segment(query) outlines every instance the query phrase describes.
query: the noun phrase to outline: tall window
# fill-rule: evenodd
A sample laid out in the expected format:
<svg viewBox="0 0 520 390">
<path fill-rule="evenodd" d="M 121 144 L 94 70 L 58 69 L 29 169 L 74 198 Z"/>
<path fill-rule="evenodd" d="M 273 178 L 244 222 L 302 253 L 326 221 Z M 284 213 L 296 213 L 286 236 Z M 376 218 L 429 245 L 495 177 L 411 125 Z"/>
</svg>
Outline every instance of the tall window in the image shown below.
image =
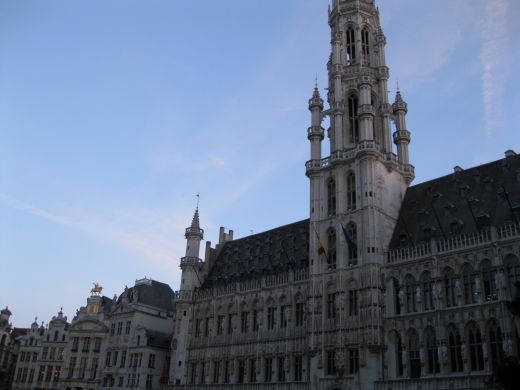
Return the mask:
<svg viewBox="0 0 520 390">
<path fill-rule="evenodd" d="M 326 371 L 326 375 L 334 375 L 336 374 L 335 357 L 335 351 L 327 351 L 327 358 Z"/>
<path fill-rule="evenodd" d="M 349 315 L 353 316 L 358 314 L 358 291 L 356 290 L 349 290 Z"/>
<path fill-rule="evenodd" d="M 358 264 L 358 260 L 357 237 L 357 228 L 355 224 L 351 222 L 347 226 L 347 232 L 349 236 L 349 240 L 352 242 L 348 242 L 348 249 L 349 265 L 353 266 Z"/>
<path fill-rule="evenodd" d="M 271 382 L 272 380 L 272 358 L 265 358 L 265 371 L 264 382 Z"/>
<path fill-rule="evenodd" d="M 469 326 L 467 330 L 469 350 L 471 369 L 473 371 L 479 371 L 484 369 L 483 351 L 482 346 L 481 334 L 479 328 L 474 323 Z"/>
<path fill-rule="evenodd" d="M 456 277 L 454 272 L 451 268 L 447 268 L 444 273 L 444 286 L 445 290 L 446 302 L 447 307 L 457 306 L 456 295 L 455 287 L 456 281 Z"/>
<path fill-rule="evenodd" d="M 327 233 L 328 251 L 327 255 L 328 269 L 335 269 L 336 267 L 336 233 L 335 229 L 330 228 Z"/>
<path fill-rule="evenodd" d="M 267 310 L 267 329 L 270 330 L 274 329 L 275 325 L 275 314 L 276 308 L 272 307 L 269 307 Z"/>
<path fill-rule="evenodd" d="M 350 210 L 355 210 L 356 208 L 356 177 L 354 174 L 354 172 L 350 171 L 347 175 L 347 208 Z"/>
<path fill-rule="evenodd" d="M 327 184 L 327 196 L 328 194 L 327 201 L 327 206 L 328 216 L 332 216 L 336 214 L 336 185 L 334 179 L 330 179 Z"/>
<path fill-rule="evenodd" d="M 346 32 L 346 53 L 347 57 L 346 60 L 348 65 L 353 64 L 356 62 L 356 55 L 355 32 L 353 28 L 349 27 Z"/>
<path fill-rule="evenodd" d="M 333 292 L 335 293 L 329 293 L 327 296 L 327 319 L 331 319 L 336 317 L 336 299 L 337 293 Z"/>
<path fill-rule="evenodd" d="M 357 349 L 352 349 L 350 350 L 349 351 L 349 372 L 350 374 L 354 374 L 358 372 L 359 370 L 359 350 Z"/>
<path fill-rule="evenodd" d="M 427 372 L 430 374 L 439 373 L 440 367 L 437 352 L 437 346 L 435 332 L 433 328 L 428 328 L 425 332 L 424 337 L 426 346 L 427 356 Z"/>
<path fill-rule="evenodd" d="M 349 115 L 350 135 L 351 143 L 359 143 L 359 132 L 358 109 L 358 99 L 356 95 L 351 95 L 348 100 Z"/>
<path fill-rule="evenodd" d="M 248 362 L 250 362 L 249 367 L 249 383 L 255 383 L 256 381 L 256 360 L 257 359 L 253 358 Z"/>
<path fill-rule="evenodd" d="M 481 265 L 481 270 L 483 289 L 484 296 L 483 297 L 486 301 L 497 300 L 497 292 L 495 282 L 496 268 L 491 266 L 490 260 L 484 260 Z"/>
<path fill-rule="evenodd" d="M 505 261 L 507 265 L 507 276 L 509 280 L 509 287 L 511 296 L 514 296 L 515 288 L 514 284 L 516 281 L 520 281 L 520 262 L 516 256 L 512 255 L 507 256 Z"/>
<path fill-rule="evenodd" d="M 303 326 L 304 322 L 304 312 L 305 304 L 302 302 L 298 302 L 296 303 L 295 318 L 295 325 L 298 327 Z"/>
<path fill-rule="evenodd" d="M 298 355 L 294 357 L 294 381 L 302 381 L 303 373 L 303 357 L 300 355 Z"/>
<path fill-rule="evenodd" d="M 223 315 L 219 315 L 217 318 L 217 335 L 222 335 L 224 331 L 224 324 L 225 316 Z"/>
<path fill-rule="evenodd" d="M 457 329 L 453 326 L 448 329 L 448 344 L 450 360 L 450 367 L 452 372 L 459 372 L 463 371 L 463 362 L 461 350 L 461 344 L 462 344 L 460 335 Z"/>
<path fill-rule="evenodd" d="M 502 334 L 499 326 L 496 320 L 493 320 L 490 324 L 488 328 L 488 337 L 491 355 L 491 361 L 494 370 L 502 363 L 503 359 Z"/>
<path fill-rule="evenodd" d="M 429 272 L 424 272 L 421 276 L 422 301 L 424 310 L 430 310 L 434 309 L 433 292 L 434 281 L 433 281 Z"/>
<path fill-rule="evenodd" d="M 405 282 L 406 306 L 407 312 L 408 313 L 412 313 L 417 311 L 416 299 L 415 298 L 416 288 L 417 286 L 415 280 L 412 275 L 406 275 Z"/>
<path fill-rule="evenodd" d="M 363 64 L 369 66 L 370 66 L 370 53 L 369 36 L 369 32 L 367 28 L 363 28 L 361 32 L 362 44 L 362 52 Z"/>
<path fill-rule="evenodd" d="M 419 341 L 417 332 L 413 328 L 408 334 L 408 345 L 409 367 L 409 373 L 411 378 L 416 378 L 420 377 L 421 371 L 421 365 L 419 345 Z"/>
<path fill-rule="evenodd" d="M 241 359 L 238 362 L 238 383 L 244 383 L 245 373 L 245 360 Z"/>
<path fill-rule="evenodd" d="M 220 362 L 219 360 L 215 360 L 214 362 L 213 379 L 213 383 L 217 383 L 219 382 L 220 368 Z"/>
<path fill-rule="evenodd" d="M 280 328 L 287 328 L 288 321 L 287 320 L 287 313 L 288 311 L 287 306 L 282 305 L 281 307 L 280 305 Z"/>
<path fill-rule="evenodd" d="M 477 298 L 475 290 L 475 283 L 476 275 L 472 266 L 466 263 L 462 268 L 462 275 L 464 291 L 464 299 L 466 304 L 471 304 L 477 302 Z"/>
<path fill-rule="evenodd" d="M 283 357 L 278 357 L 278 382 L 285 382 L 285 368 L 284 370 L 285 364 L 285 358 Z"/>
<path fill-rule="evenodd" d="M 394 290 L 394 302 L 395 314 L 397 315 L 401 314 L 401 309 L 402 311 L 401 304 L 401 297 L 400 299 L 401 293 L 401 288 L 398 280 L 394 278 L 392 278 L 392 282 Z"/>
<path fill-rule="evenodd" d="M 249 312 L 245 311 L 242 311 L 241 314 L 241 332 L 243 333 L 247 333 L 248 331 L 248 320 Z"/>
<path fill-rule="evenodd" d="M 396 334 L 396 376 L 400 377 L 404 375 L 403 353 L 403 345 L 400 334 Z"/>
</svg>

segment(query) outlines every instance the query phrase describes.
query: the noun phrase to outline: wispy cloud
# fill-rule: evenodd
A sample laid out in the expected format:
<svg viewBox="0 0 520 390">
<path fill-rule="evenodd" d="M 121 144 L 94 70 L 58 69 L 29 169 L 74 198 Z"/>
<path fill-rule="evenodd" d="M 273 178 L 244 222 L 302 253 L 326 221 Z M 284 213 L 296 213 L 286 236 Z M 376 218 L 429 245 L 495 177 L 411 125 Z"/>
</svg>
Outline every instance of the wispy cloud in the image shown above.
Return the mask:
<svg viewBox="0 0 520 390">
<path fill-rule="evenodd" d="M 113 243 L 124 249 L 136 254 L 159 272 L 164 271 L 175 272 L 176 258 L 180 257 L 180 250 L 184 247 L 183 234 L 186 223 L 190 220 L 190 214 L 179 211 L 173 216 L 160 215 L 147 210 L 135 210 L 123 212 L 101 213 L 95 213 L 77 209 L 69 209 L 61 212 L 49 211 L 24 202 L 6 194 L 0 193 L 0 203 L 18 211 L 64 226 L 86 233 L 99 239 Z"/>
<path fill-rule="evenodd" d="M 480 56 L 482 68 L 482 90 L 484 110 L 484 119 L 485 133 L 489 137 L 495 134 L 504 123 L 503 112 L 502 106 L 505 82 L 505 77 L 502 69 L 506 59 L 508 34 L 507 31 L 507 17 L 509 5 L 508 0 L 497 0 L 493 1 L 486 1 L 482 31 L 482 44 Z"/>
</svg>

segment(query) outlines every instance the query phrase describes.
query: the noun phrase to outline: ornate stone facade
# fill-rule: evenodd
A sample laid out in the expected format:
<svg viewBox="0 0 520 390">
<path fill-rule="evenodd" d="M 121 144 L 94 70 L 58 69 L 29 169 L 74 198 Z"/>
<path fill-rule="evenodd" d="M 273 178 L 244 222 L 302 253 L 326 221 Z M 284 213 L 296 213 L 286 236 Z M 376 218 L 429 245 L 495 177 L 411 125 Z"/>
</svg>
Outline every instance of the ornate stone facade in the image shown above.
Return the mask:
<svg viewBox="0 0 520 390">
<path fill-rule="evenodd" d="M 399 90 L 392 105 L 386 88 L 389 75 L 385 57 L 386 38 L 381 28 L 379 14 L 373 0 L 334 0 L 329 11 L 332 51 L 327 65 L 329 76 L 326 110 L 317 85 L 309 102 L 312 123 L 307 132 L 311 158 L 305 165 L 310 184 L 310 219 L 237 240 L 222 229 L 215 249 L 207 242 L 204 259 L 199 258 L 199 246 L 205 232 L 200 227 L 198 208 L 186 233 L 186 256 L 181 259 L 182 277 L 180 290 L 176 294 L 170 375 L 170 388 L 274 389 L 412 389 L 483 388 L 492 370 L 505 356 L 518 354 L 518 329 L 504 303 L 511 298 L 513 281 L 520 279 L 519 247 L 520 157 L 508 150 L 506 159 L 465 171 L 457 168 L 454 174 L 409 188 L 415 174 L 407 150 L 412 137 L 406 123 L 407 106 Z M 321 157 L 325 136 L 329 141 L 329 156 Z M 321 125 L 327 116 L 331 125 L 326 131 Z"/>
</svg>

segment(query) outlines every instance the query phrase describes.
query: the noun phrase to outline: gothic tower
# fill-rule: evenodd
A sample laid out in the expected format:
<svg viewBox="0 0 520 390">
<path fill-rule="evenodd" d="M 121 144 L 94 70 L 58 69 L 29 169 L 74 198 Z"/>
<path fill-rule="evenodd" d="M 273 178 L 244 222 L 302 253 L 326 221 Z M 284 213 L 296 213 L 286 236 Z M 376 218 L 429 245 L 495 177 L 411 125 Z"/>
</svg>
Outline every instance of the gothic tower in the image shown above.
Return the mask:
<svg viewBox="0 0 520 390">
<path fill-rule="evenodd" d="M 193 291 L 201 286 L 203 279 L 203 275 L 204 261 L 199 257 L 200 249 L 200 243 L 203 238 L 204 230 L 200 228 L 199 215 L 199 211 L 197 206 L 190 227 L 186 228 L 185 237 L 187 242 L 185 256 L 181 258 L 180 266 L 182 270 L 181 285 L 176 297 L 176 306 L 174 322 L 174 334 L 172 342 L 172 354 L 170 366 L 171 380 L 174 384 L 185 384 L 186 377 L 185 372 L 187 368 L 185 365 L 187 353 L 187 348 L 190 335 L 190 325 L 192 316 L 193 304 Z"/>
<path fill-rule="evenodd" d="M 381 355 L 384 344 L 382 332 L 382 319 L 383 309 L 381 269 L 405 191 L 414 177 L 414 168 L 409 162 L 408 149 L 410 134 L 405 127 L 407 107 L 399 92 L 393 105 L 389 103 L 387 85 L 389 74 L 385 58 L 386 39 L 381 27 L 378 10 L 373 0 L 333 0 L 329 13 L 332 51 L 327 65 L 329 78 L 327 95 L 328 109 L 324 110 L 324 103 L 316 86 L 309 102 L 311 114 L 311 126 L 308 130 L 308 138 L 311 144 L 311 160 L 306 163 L 306 173 L 310 180 L 310 253 L 313 299 L 312 310 L 311 349 L 315 355 L 312 362 L 316 371 L 322 370 L 324 378 L 332 374 L 342 377 L 353 367 L 345 367 L 347 362 L 358 361 L 358 372 L 369 378 L 381 377 Z M 330 146 L 328 157 L 322 158 L 322 144 L 326 131 L 320 126 L 326 116 L 331 126 L 326 130 Z M 397 148 L 397 155 L 393 152 L 392 138 L 392 121 L 397 126 L 393 138 Z"/>
</svg>

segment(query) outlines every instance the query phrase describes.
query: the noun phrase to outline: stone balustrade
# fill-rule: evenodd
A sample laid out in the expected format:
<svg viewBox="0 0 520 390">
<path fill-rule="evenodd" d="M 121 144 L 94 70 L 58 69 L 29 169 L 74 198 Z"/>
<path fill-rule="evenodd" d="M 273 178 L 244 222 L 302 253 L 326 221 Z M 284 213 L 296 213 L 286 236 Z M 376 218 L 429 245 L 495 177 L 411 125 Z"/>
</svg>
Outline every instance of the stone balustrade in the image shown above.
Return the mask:
<svg viewBox="0 0 520 390">
<path fill-rule="evenodd" d="M 471 374 L 463 375 L 458 374 L 456 375 L 439 377 L 423 378 L 415 378 L 417 379 L 405 378 L 389 379 L 381 381 L 376 381 L 374 385 L 374 390 L 415 390 L 419 389 L 424 390 L 452 390 L 450 389 L 465 390 L 482 389 L 487 388 L 486 381 L 490 379 L 488 375 L 480 374 L 475 375 Z"/>
</svg>

